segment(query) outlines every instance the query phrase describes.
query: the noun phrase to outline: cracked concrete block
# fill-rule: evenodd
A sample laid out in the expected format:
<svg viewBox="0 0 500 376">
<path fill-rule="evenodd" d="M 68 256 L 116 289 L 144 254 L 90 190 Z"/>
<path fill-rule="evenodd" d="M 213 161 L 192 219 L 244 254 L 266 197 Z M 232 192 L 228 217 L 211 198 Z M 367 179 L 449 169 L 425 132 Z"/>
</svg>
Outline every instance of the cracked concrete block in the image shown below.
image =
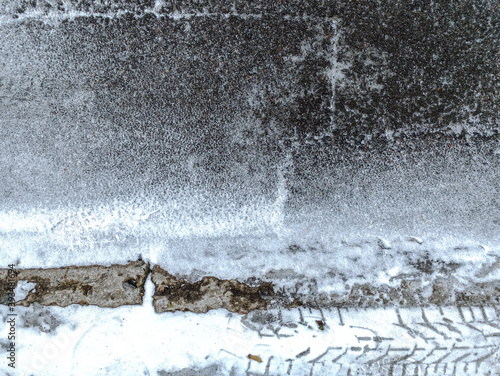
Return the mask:
<svg viewBox="0 0 500 376">
<path fill-rule="evenodd" d="M 155 290 L 153 298 L 153 304 L 157 313 L 168 311 L 189 311 L 199 313 L 204 313 L 212 309 L 224 308 L 232 312 L 246 313 L 253 310 L 258 310 L 267 309 L 269 301 L 268 298 L 274 296 L 273 284 L 265 282 L 255 287 L 233 280 L 223 280 L 213 277 L 204 277 L 199 281 L 193 283 L 189 282 L 182 278 L 179 279 L 170 274 L 157 265 L 152 268 L 152 280 L 155 285 Z"/>
<path fill-rule="evenodd" d="M 103 266 L 99 265 L 85 266 L 72 266 L 48 269 L 20 269 L 16 271 L 17 275 L 16 285 L 23 281 L 35 284 L 24 298 L 15 299 L 17 305 L 28 306 L 34 303 L 38 303 L 42 305 L 54 305 L 64 307 L 71 304 L 90 305 L 96 305 L 102 307 L 116 307 L 124 305 L 136 305 L 141 304 L 145 290 L 144 286 L 149 272 L 149 263 L 140 260 L 121 265 Z M 8 284 L 8 269 L 0 269 L 0 290 L 1 304 L 7 304 L 11 290 Z"/>
</svg>

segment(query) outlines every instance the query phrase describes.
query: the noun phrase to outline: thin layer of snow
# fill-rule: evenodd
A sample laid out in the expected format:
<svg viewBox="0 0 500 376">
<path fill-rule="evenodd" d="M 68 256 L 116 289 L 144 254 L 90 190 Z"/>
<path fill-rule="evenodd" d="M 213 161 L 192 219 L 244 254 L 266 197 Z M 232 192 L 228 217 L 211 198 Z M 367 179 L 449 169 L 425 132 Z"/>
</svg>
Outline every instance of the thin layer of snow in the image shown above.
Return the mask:
<svg viewBox="0 0 500 376">
<path fill-rule="evenodd" d="M 63 208 L 52 210 L 0 211 L 0 247 L 5 258 L 11 263 L 18 262 L 17 268 L 52 267 L 95 264 L 110 265 L 136 259 L 140 256 L 145 260 L 159 265 L 173 274 L 188 276 L 197 271 L 198 275 L 210 275 L 223 279 L 266 278 L 271 271 L 289 270 L 304 279 L 315 280 L 319 292 L 344 291 L 345 283 L 387 283 L 395 277 L 394 270 L 400 275 L 419 273 L 411 263 L 426 257 L 442 262 L 463 265 L 452 275 L 464 284 L 477 280 L 473 276 L 485 265 L 493 264 L 500 255 L 500 240 L 492 234 L 447 232 L 440 227 L 434 232 L 427 229 L 417 233 L 390 230 L 390 225 L 371 229 L 360 221 L 357 225 L 353 220 L 343 223 L 337 220 L 345 218 L 342 213 L 336 218 L 317 211 L 292 218 L 285 216 L 282 198 L 272 203 L 220 211 L 195 206 L 196 200 L 190 205 L 149 203 L 143 205 L 118 203 L 91 208 Z M 277 286 L 295 285 L 296 280 L 291 278 L 274 281 Z M 496 269 L 480 280 L 492 280 L 500 277 L 500 269 Z M 359 223 L 368 230 L 358 229 Z"/>
</svg>

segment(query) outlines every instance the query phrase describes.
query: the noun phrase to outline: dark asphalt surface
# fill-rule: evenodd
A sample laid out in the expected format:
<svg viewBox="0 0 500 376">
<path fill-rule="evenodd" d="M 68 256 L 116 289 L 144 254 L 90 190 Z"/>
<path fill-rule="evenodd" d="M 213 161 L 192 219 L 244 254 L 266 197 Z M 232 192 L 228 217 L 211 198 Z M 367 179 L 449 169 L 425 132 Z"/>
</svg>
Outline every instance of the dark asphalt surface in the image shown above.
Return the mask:
<svg viewBox="0 0 500 376">
<path fill-rule="evenodd" d="M 247 202 L 275 201 L 280 185 L 286 191 L 285 204 L 292 212 L 311 205 L 362 217 L 367 210 L 374 217 L 386 218 L 398 210 L 409 218 L 421 209 L 441 222 L 451 214 L 451 222 L 468 221 L 485 225 L 492 231 L 498 230 L 500 207 L 497 194 L 499 189 L 500 8 L 495 1 L 426 2 L 427 1 L 358 1 L 314 2 L 298 1 L 262 2 L 228 1 L 150 1 L 56 2 L 2 1 L 0 24 L 0 161 L 0 206 L 5 209 L 81 205 L 142 197 L 164 197 L 175 192 L 203 192 L 221 207 L 243 205 Z M 380 209 L 369 209 L 379 202 Z"/>
</svg>

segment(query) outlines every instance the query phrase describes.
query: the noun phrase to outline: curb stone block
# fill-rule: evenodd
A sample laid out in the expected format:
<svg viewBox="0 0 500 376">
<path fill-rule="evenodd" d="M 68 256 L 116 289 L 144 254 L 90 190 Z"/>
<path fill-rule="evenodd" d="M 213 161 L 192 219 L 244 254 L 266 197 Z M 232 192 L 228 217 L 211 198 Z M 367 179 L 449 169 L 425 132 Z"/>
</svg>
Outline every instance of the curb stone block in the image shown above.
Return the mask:
<svg viewBox="0 0 500 376">
<path fill-rule="evenodd" d="M 224 308 L 231 312 L 247 313 L 253 310 L 263 310 L 268 308 L 268 298 L 274 295 L 273 287 L 271 283 L 265 282 L 255 287 L 233 280 L 223 280 L 213 277 L 204 277 L 199 281 L 191 283 L 182 278 L 178 279 L 161 268 L 156 264 L 152 270 L 152 280 L 155 285 L 155 290 L 153 298 L 153 304 L 156 312 L 159 313 L 169 311 L 189 311 L 197 313 L 204 313 L 212 309 Z"/>
<path fill-rule="evenodd" d="M 500 301 L 500 284 L 498 280 L 464 284 L 452 277 L 439 276 L 428 280 L 424 289 L 424 280 L 418 278 L 402 279 L 400 286 L 376 285 L 368 283 L 346 286 L 346 291 L 329 294 L 306 289 L 299 294 L 295 291 L 279 287 L 279 282 L 269 278 L 263 281 L 256 279 L 251 285 L 234 280 L 225 280 L 209 276 L 203 276 L 197 281 L 175 276 L 156 265 L 150 270 L 150 264 L 140 260 L 123 265 L 116 264 L 109 266 L 96 265 L 88 266 L 73 266 L 43 269 L 37 268 L 15 270 L 16 276 L 14 280 L 8 278 L 9 269 L 0 269 L 0 304 L 7 305 L 12 289 L 16 289 L 15 305 L 29 306 L 35 303 L 45 306 L 56 306 L 65 307 L 72 304 L 89 305 L 96 305 L 100 307 L 117 307 L 125 305 L 142 305 L 145 292 L 145 284 L 150 271 L 154 287 L 153 303 L 156 313 L 180 311 L 188 311 L 196 313 L 204 313 L 212 309 L 224 308 L 231 312 L 246 313 L 255 310 L 266 310 L 277 307 L 290 308 L 302 306 L 307 307 L 355 307 L 359 308 L 453 306 L 496 306 Z"/>
<path fill-rule="evenodd" d="M 22 281 L 36 284 L 22 300 L 16 300 L 16 305 L 28 306 L 34 303 L 48 306 L 53 305 L 63 307 L 73 304 L 88 305 L 96 305 L 100 307 L 117 307 L 125 305 L 141 305 L 145 291 L 144 287 L 149 271 L 149 263 L 140 260 L 121 265 L 103 266 L 99 265 L 85 266 L 71 266 L 58 268 L 40 269 L 18 269 L 16 285 Z M 8 269 L 0 269 L 0 290 L 1 304 L 7 304 L 10 290 L 8 288 Z"/>
</svg>

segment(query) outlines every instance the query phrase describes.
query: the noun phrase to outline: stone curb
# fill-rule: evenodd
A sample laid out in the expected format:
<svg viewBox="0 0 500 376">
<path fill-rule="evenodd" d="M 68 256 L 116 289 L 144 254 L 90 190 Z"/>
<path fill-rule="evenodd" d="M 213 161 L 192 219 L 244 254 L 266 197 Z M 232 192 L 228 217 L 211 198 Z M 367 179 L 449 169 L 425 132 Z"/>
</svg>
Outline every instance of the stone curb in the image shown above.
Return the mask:
<svg viewBox="0 0 500 376">
<path fill-rule="evenodd" d="M 155 288 L 153 296 L 153 304 L 156 313 L 180 311 L 204 313 L 210 310 L 223 308 L 229 311 L 244 314 L 254 310 L 264 310 L 275 307 L 291 308 L 299 306 L 322 308 L 332 307 L 347 308 L 351 307 L 368 308 L 400 307 L 451 306 L 495 306 L 500 303 L 500 281 L 479 282 L 466 285 L 460 284 L 453 277 L 417 278 L 405 278 L 395 286 L 364 284 L 354 284 L 348 287 L 344 293 L 316 293 L 307 290 L 299 294 L 288 289 L 277 289 L 272 278 L 265 281 L 255 281 L 251 285 L 235 280 L 223 280 L 210 276 L 206 276 L 197 281 L 191 281 L 181 277 L 176 277 L 157 265 L 150 269 L 150 264 L 141 260 L 122 265 L 100 266 L 75 266 L 47 269 L 19 269 L 14 271 L 16 277 L 14 281 L 9 276 L 9 269 L 0 269 L 0 304 L 7 305 L 12 297 L 12 291 L 24 288 L 27 293 L 21 300 L 14 298 L 15 305 L 29 306 L 35 303 L 47 306 L 53 305 L 64 307 L 72 304 L 89 305 L 96 305 L 100 307 L 117 307 L 125 305 L 139 305 L 143 303 L 146 281 L 150 272 Z"/>
<path fill-rule="evenodd" d="M 139 260 L 123 265 L 99 266 L 74 266 L 46 269 L 16 269 L 17 277 L 16 286 L 22 281 L 36 284 L 22 300 L 16 301 L 16 305 L 28 306 L 34 303 L 38 303 L 42 305 L 54 305 L 65 307 L 71 304 L 90 305 L 96 305 L 102 307 L 116 307 L 124 305 L 140 305 L 145 291 L 144 287 L 149 271 L 149 263 Z M 8 269 L 0 269 L 0 295 L 2 304 L 7 304 L 11 293 L 8 282 Z"/>
<path fill-rule="evenodd" d="M 231 312 L 248 313 L 249 311 L 267 309 L 269 303 L 268 299 L 274 295 L 273 287 L 271 283 L 265 282 L 259 286 L 253 287 L 235 280 L 223 280 L 213 277 L 204 277 L 199 281 L 190 283 L 184 279 L 177 279 L 157 265 L 152 268 L 152 280 L 155 285 L 155 292 L 153 298 L 153 304 L 157 313 L 168 311 L 189 311 L 199 313 L 204 313 L 211 309 L 215 309 L 224 308 Z"/>
</svg>

